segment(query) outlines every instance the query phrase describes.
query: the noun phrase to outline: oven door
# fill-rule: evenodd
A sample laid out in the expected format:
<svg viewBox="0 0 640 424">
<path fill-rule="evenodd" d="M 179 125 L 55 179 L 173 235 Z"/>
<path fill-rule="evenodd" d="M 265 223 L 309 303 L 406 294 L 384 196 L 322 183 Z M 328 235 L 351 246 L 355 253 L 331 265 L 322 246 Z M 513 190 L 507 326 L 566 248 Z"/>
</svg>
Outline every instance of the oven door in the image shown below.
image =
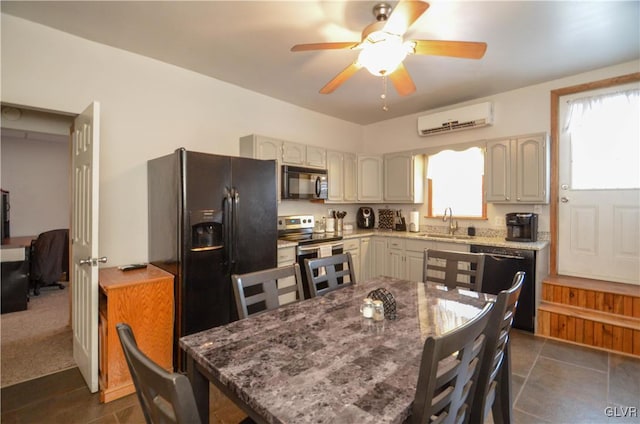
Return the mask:
<svg viewBox="0 0 640 424">
<path fill-rule="evenodd" d="M 328 191 L 328 183 L 326 171 L 282 165 L 281 194 L 282 199 L 327 199 Z"/>
<path fill-rule="evenodd" d="M 307 277 L 306 270 L 304 266 L 304 259 L 314 259 L 319 257 L 320 249 L 321 245 L 326 245 L 327 243 L 297 246 L 297 262 L 300 266 L 303 285 L 304 295 L 305 299 L 311 298 L 311 293 L 309 283 Z M 331 249 L 332 255 L 340 254 L 343 253 L 343 245 L 342 241 L 337 243 L 331 243 Z M 341 265 L 335 268 L 340 271 L 342 269 Z"/>
</svg>

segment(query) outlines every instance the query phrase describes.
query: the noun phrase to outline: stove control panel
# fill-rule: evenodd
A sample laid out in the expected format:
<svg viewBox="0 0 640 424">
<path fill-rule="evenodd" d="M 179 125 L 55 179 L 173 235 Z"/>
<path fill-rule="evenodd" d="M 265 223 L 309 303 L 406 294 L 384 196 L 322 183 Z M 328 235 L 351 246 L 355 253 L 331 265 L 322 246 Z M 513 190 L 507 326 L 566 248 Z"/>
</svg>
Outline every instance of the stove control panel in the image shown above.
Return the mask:
<svg viewBox="0 0 640 424">
<path fill-rule="evenodd" d="M 277 227 L 279 231 L 286 230 L 313 228 L 314 226 L 314 219 L 313 215 L 293 215 L 289 216 L 278 216 L 278 225 Z"/>
</svg>

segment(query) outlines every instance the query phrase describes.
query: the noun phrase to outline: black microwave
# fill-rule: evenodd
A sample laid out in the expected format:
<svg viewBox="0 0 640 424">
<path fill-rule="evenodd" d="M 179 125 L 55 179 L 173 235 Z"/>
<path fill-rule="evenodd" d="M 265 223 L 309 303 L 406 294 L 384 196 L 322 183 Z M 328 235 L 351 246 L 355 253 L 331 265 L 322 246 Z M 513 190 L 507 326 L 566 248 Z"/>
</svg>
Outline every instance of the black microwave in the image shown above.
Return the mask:
<svg viewBox="0 0 640 424">
<path fill-rule="evenodd" d="M 328 191 L 327 170 L 298 167 L 283 165 L 281 176 L 281 199 L 327 199 Z"/>
</svg>

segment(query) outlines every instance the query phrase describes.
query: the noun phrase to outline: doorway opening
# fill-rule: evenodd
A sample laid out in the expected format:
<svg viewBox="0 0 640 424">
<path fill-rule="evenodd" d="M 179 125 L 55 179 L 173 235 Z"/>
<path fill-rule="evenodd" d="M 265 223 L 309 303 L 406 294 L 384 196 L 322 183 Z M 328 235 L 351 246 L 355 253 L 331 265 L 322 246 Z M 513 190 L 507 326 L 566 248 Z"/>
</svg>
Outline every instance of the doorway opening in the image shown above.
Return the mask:
<svg viewBox="0 0 640 424">
<path fill-rule="evenodd" d="M 70 130 L 75 115 L 1 103 L 2 123 L 0 143 L 1 163 L 1 183 L 3 191 L 8 192 L 9 206 L 3 243 L 19 242 L 29 252 L 30 239 L 34 239 L 41 233 L 54 229 L 69 228 L 71 203 L 70 196 Z M 20 382 L 76 366 L 73 360 L 69 276 L 61 276 L 59 280 L 67 289 L 61 290 L 56 286 L 41 288 L 39 296 L 35 296 L 33 288 L 29 286 L 29 299 L 26 310 L 11 312 L 2 315 L 1 358 L 2 379 L 0 386 L 4 387 Z"/>
</svg>

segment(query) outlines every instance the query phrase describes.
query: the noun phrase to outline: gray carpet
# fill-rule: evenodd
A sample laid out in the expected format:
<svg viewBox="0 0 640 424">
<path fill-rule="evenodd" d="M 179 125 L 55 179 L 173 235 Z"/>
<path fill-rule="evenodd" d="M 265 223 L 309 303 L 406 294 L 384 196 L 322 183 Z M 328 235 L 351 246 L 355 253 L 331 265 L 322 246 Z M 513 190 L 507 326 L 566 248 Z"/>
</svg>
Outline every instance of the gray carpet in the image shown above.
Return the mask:
<svg viewBox="0 0 640 424">
<path fill-rule="evenodd" d="M 54 287 L 42 288 L 40 296 L 32 296 L 27 310 L 0 315 L 1 336 L 0 351 L 0 388 L 53 373 L 76 366 L 73 359 L 72 344 L 72 334 L 69 322 L 69 289 L 61 290 Z"/>
</svg>

